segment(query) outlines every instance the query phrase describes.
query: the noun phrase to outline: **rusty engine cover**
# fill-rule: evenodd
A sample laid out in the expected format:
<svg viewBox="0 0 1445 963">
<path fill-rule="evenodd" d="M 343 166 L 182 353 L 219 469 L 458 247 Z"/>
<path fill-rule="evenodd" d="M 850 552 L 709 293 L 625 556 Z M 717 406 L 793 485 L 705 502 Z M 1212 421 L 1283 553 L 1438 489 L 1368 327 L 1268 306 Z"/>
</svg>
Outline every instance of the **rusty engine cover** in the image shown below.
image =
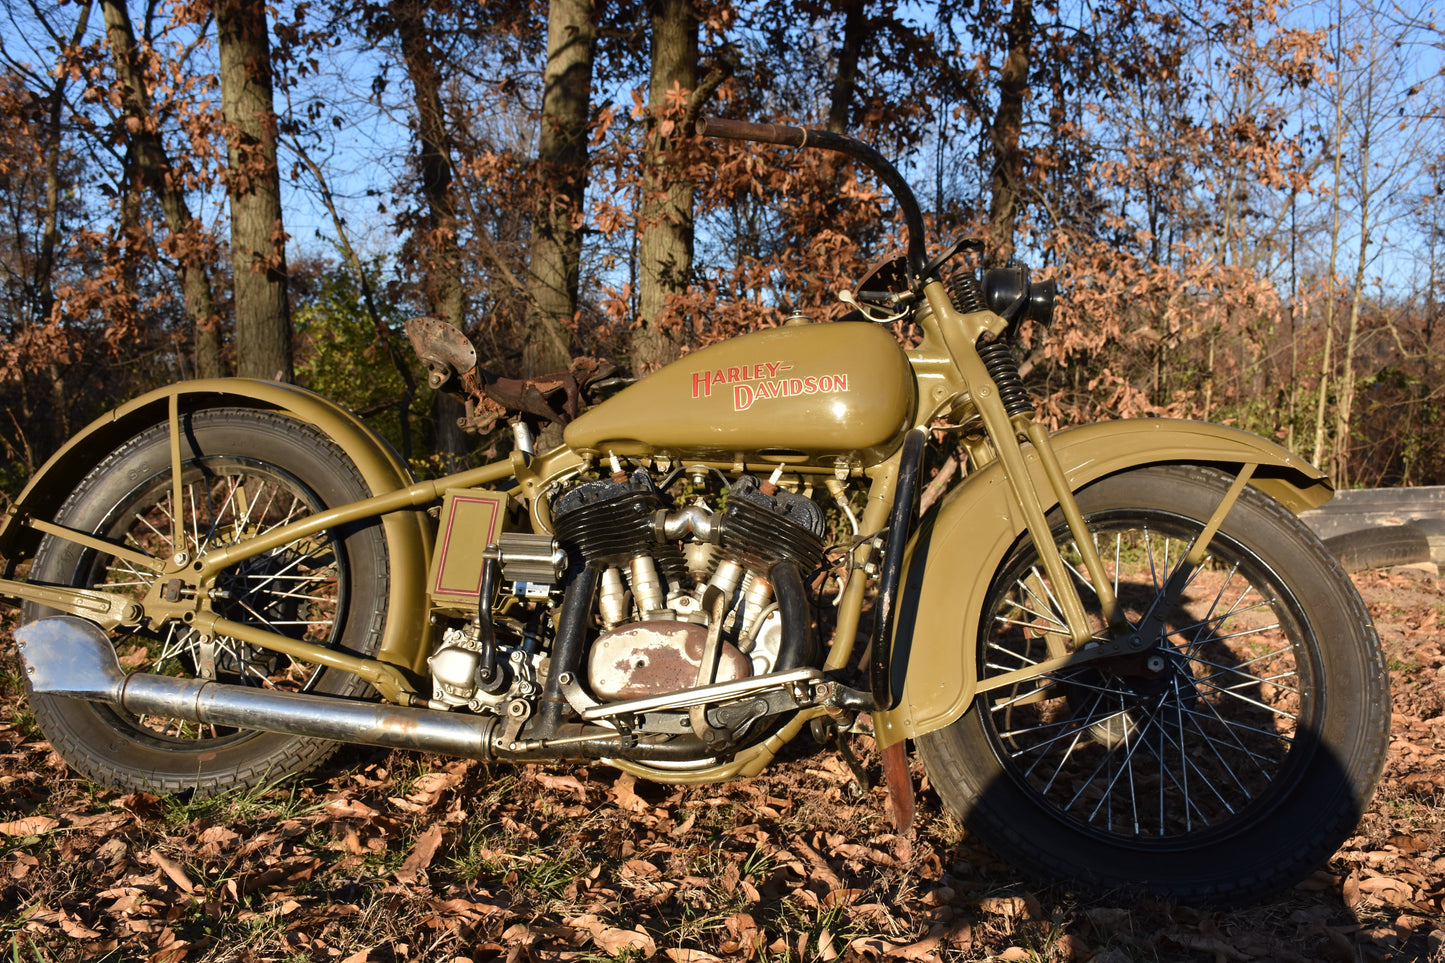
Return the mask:
<svg viewBox="0 0 1445 963">
<path fill-rule="evenodd" d="M 604 700 L 624 700 L 664 694 L 695 686 L 707 636 L 707 628 L 691 622 L 655 620 L 633 623 L 603 634 L 594 642 L 589 659 L 589 684 L 595 696 Z M 733 681 L 751 674 L 751 660 L 735 646 L 724 641 L 720 646 L 715 682 Z"/>
</svg>

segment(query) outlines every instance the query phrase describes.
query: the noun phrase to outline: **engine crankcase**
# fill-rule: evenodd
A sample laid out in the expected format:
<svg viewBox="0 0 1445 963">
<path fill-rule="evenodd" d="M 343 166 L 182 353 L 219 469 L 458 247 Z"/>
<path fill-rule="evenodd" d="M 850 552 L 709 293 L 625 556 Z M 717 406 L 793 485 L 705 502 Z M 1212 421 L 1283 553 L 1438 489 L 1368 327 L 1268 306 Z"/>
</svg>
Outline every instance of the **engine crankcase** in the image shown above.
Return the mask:
<svg viewBox="0 0 1445 963">
<path fill-rule="evenodd" d="M 707 638 L 707 628 L 696 623 L 666 620 L 650 620 L 632 623 L 602 634 L 594 641 L 589 658 L 588 680 L 593 693 L 599 698 L 608 701 L 633 699 L 675 692 L 696 685 Z M 732 643 L 723 640 L 719 647 L 719 659 L 713 683 L 733 681 L 751 675 L 751 661 Z"/>
</svg>

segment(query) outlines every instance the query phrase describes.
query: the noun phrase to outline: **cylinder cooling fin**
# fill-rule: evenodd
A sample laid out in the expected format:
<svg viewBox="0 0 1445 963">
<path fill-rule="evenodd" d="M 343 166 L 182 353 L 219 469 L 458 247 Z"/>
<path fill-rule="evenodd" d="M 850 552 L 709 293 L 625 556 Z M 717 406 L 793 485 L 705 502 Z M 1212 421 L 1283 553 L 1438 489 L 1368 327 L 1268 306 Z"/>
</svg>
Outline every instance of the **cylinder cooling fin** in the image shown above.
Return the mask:
<svg viewBox="0 0 1445 963">
<path fill-rule="evenodd" d="M 796 561 L 803 572 L 810 572 L 822 562 L 825 518 L 821 508 L 811 499 L 783 489 L 768 492 L 754 476 L 742 476 L 728 491 L 728 503 L 722 528 L 722 545 L 727 554 L 746 565 L 766 571 L 780 561 Z"/>
<path fill-rule="evenodd" d="M 663 506 L 663 498 L 646 472 L 639 469 L 622 481 L 605 479 L 580 485 L 559 497 L 553 507 L 555 533 L 560 541 L 575 548 L 585 560 L 612 564 L 623 564 L 635 555 L 649 551 L 654 543 L 652 515 Z"/>
</svg>

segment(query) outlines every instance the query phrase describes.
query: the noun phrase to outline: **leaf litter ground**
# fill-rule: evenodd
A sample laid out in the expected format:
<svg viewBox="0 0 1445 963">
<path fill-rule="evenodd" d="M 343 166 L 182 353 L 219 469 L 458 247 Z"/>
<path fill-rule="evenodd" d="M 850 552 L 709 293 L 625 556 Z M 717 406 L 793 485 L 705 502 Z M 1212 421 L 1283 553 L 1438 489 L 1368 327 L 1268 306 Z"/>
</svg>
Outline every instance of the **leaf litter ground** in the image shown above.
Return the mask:
<svg viewBox="0 0 1445 963">
<path fill-rule="evenodd" d="M 7 960 L 292 961 L 670 960 L 679 963 L 803 960 L 1276 961 L 1445 960 L 1445 596 L 1433 574 L 1402 569 L 1354 576 L 1380 630 L 1390 661 L 1394 701 L 1393 739 L 1382 786 L 1354 837 L 1302 885 L 1262 905 L 1228 912 L 1092 897 L 1019 879 L 1006 862 L 958 832 L 917 770 L 919 814 L 912 834 L 899 834 L 889 820 L 881 787 L 855 800 L 847 768 L 830 752 L 791 755 L 761 777 L 721 786 L 681 788 L 644 784 L 604 767 L 512 768 L 409 754 L 345 748 L 323 771 L 258 792 L 200 801 L 101 791 L 70 774 L 34 728 L 19 692 L 17 663 L 7 624 L 0 650 L 0 853 L 0 948 Z"/>
</svg>

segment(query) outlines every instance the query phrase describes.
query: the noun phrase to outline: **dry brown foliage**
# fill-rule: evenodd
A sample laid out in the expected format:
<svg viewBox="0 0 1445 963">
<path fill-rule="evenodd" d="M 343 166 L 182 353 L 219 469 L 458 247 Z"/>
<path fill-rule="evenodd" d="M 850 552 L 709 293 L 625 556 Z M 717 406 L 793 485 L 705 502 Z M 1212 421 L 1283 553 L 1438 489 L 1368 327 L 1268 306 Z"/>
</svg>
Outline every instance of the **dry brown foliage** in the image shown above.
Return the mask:
<svg viewBox="0 0 1445 963">
<path fill-rule="evenodd" d="M 13 960 L 263 961 L 534 960 L 940 960 L 1132 961 L 1445 960 L 1445 607 L 1438 578 L 1411 569 L 1356 575 L 1388 651 L 1394 687 L 1394 737 L 1382 786 L 1356 834 L 1313 877 L 1267 904 L 1229 912 L 1100 898 L 1021 881 L 1003 860 L 957 833 L 924 783 L 917 830 L 900 836 L 887 820 L 881 788 L 850 799 L 848 772 L 834 755 L 796 755 L 755 779 L 715 787 L 677 788 L 643 784 L 604 768 L 513 769 L 439 758 L 345 749 L 330 769 L 261 794 L 201 802 L 98 791 L 73 777 L 33 728 L 18 689 L 14 647 L 6 631 L 0 766 L 0 951 Z"/>
</svg>

